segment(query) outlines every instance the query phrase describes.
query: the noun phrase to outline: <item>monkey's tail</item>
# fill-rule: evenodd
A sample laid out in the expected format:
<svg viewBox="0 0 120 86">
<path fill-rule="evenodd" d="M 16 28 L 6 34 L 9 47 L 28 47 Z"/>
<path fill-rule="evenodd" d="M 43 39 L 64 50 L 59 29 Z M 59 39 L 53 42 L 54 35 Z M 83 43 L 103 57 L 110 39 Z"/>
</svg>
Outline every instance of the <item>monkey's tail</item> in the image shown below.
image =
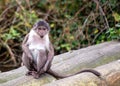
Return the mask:
<svg viewBox="0 0 120 86">
<path fill-rule="evenodd" d="M 46 72 L 49 74 L 55 77 L 56 79 L 69 77 L 70 76 L 60 75 L 52 70 L 50 69 Z"/>
<path fill-rule="evenodd" d="M 101 75 L 98 71 L 92 69 L 88 69 L 82 70 L 76 73 L 69 75 L 59 75 L 59 74 L 55 72 L 50 69 L 51 70 L 47 71 L 47 73 L 55 77 L 56 78 L 64 78 L 68 77 L 81 73 L 86 72 L 90 72 L 94 74 L 98 77 L 99 77 L 100 79 Z"/>
</svg>

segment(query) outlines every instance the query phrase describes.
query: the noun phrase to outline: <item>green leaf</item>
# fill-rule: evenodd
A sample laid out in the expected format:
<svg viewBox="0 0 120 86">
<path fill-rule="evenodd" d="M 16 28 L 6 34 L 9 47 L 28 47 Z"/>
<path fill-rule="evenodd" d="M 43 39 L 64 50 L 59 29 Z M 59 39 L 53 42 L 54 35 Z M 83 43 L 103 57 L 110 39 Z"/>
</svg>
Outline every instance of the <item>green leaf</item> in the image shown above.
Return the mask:
<svg viewBox="0 0 120 86">
<path fill-rule="evenodd" d="M 113 16 L 115 20 L 116 21 L 118 21 L 116 22 L 120 21 L 120 15 L 119 14 L 115 12 L 114 14 L 113 12 Z"/>
</svg>

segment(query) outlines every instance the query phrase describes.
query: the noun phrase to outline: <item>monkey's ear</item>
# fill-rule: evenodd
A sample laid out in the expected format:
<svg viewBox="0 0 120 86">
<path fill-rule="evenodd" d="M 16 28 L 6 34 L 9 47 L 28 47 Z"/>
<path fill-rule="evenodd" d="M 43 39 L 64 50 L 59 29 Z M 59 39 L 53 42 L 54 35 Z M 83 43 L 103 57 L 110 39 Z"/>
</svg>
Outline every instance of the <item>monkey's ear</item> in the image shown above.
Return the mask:
<svg viewBox="0 0 120 86">
<path fill-rule="evenodd" d="M 47 28 L 50 32 L 51 28 L 50 30 L 50 26 L 47 22 Z"/>
<path fill-rule="evenodd" d="M 34 24 L 32 29 L 34 29 L 34 31 L 37 27 L 38 26 L 36 22 L 35 24 Z"/>
</svg>

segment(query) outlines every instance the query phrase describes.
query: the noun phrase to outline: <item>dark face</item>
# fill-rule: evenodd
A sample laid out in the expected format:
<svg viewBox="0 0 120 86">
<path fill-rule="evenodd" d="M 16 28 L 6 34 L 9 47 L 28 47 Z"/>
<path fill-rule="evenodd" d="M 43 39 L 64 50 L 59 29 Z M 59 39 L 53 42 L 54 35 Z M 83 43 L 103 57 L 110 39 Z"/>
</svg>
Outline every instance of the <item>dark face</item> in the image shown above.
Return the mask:
<svg viewBox="0 0 120 86">
<path fill-rule="evenodd" d="M 48 33 L 48 29 L 47 28 L 43 26 L 39 26 L 36 30 L 40 37 L 42 38 Z"/>
</svg>

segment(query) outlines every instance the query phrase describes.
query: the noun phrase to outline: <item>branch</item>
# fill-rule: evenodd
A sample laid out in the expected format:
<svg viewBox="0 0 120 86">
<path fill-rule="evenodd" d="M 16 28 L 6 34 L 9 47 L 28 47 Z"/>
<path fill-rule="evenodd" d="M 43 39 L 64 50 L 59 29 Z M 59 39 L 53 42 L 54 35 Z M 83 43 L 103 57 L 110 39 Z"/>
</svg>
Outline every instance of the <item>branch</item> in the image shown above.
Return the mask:
<svg viewBox="0 0 120 86">
<path fill-rule="evenodd" d="M 95 2 L 97 6 L 98 8 L 99 6 L 99 9 L 102 15 L 103 16 L 106 23 L 106 26 L 108 27 L 105 27 L 109 29 L 109 24 L 104 12 L 101 6 L 100 5 L 98 0 L 93 0 L 93 2 Z"/>
<path fill-rule="evenodd" d="M 17 0 L 15 0 L 16 2 L 23 11 L 24 11 L 24 7 L 20 4 L 22 3 Z"/>
<path fill-rule="evenodd" d="M 13 60 L 15 66 L 16 64 L 17 66 L 17 63 L 14 55 L 12 51 L 8 45 L 9 44 L 4 43 L 4 44 L 8 51 L 10 55 L 12 60 Z"/>
<path fill-rule="evenodd" d="M 15 57 L 11 49 L 8 44 L 4 43 L 0 38 L 1 43 L 5 46 L 9 53 L 14 64 L 16 67 L 17 63 Z"/>
</svg>

